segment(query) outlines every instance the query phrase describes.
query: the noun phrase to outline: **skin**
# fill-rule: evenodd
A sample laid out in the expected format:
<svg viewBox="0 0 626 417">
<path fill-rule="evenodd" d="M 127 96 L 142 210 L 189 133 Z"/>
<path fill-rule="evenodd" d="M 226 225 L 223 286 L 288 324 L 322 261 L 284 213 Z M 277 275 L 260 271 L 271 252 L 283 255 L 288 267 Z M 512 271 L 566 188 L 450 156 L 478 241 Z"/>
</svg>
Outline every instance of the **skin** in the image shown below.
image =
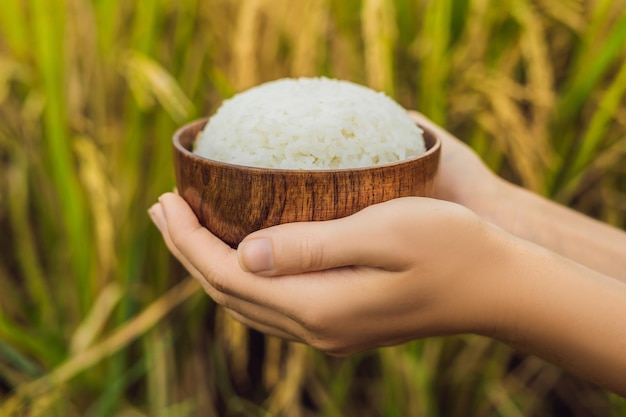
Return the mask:
<svg viewBox="0 0 626 417">
<path fill-rule="evenodd" d="M 443 141 L 441 168 L 436 179 L 436 198 L 458 203 L 467 207 L 486 220 L 521 238 L 535 243 L 582 264 L 626 283 L 626 234 L 622 231 L 548 200 L 503 180 L 492 173 L 469 147 L 419 113 L 409 112 L 415 121 L 433 130 Z"/>
<path fill-rule="evenodd" d="M 506 183 L 491 173 L 470 149 L 417 113 L 411 116 L 438 131 L 443 141 L 442 165 L 436 181 L 436 198 L 404 198 L 369 207 L 352 216 L 327 222 L 287 224 L 254 232 L 234 251 L 201 226 L 187 204 L 176 194 L 166 193 L 148 210 L 171 252 L 201 282 L 207 293 L 240 321 L 267 334 L 305 343 L 333 355 L 344 355 L 424 337 L 470 332 L 494 338 L 553 362 L 622 395 L 626 395 L 626 266 L 626 234 Z"/>
</svg>

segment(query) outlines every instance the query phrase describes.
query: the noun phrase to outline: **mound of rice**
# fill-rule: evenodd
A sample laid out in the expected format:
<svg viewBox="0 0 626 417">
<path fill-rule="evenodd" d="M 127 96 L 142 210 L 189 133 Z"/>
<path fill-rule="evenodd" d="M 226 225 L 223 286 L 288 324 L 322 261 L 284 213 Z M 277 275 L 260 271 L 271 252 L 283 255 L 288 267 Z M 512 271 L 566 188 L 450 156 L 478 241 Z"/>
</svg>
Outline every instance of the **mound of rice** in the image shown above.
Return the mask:
<svg viewBox="0 0 626 417">
<path fill-rule="evenodd" d="M 288 169 L 328 169 L 361 167 L 387 164 L 425 153 L 423 133 L 410 118 L 401 106 L 384 94 L 350 82 L 323 78 L 279 79 L 257 86 L 226 100 L 207 124 L 196 141 L 194 152 L 206 158 L 246 166 Z"/>
</svg>

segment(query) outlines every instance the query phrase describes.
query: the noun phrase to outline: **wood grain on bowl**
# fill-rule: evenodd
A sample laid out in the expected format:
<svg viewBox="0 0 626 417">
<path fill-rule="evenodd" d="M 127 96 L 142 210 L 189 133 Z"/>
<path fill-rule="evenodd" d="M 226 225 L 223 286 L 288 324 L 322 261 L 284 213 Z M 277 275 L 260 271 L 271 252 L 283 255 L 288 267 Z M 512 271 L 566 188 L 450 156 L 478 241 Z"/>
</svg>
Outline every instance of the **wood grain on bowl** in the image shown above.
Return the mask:
<svg viewBox="0 0 626 417">
<path fill-rule="evenodd" d="M 329 170 L 288 170 L 248 167 L 220 162 L 200 157 L 192 153 L 193 143 L 208 119 L 203 119 L 182 127 L 174 134 L 174 147 L 176 179 L 179 192 L 192 208 L 202 225 L 231 246 L 236 247 L 247 234 L 260 229 L 288 222 L 332 220 L 350 215 L 370 205 L 401 197 L 432 195 L 434 178 L 438 168 L 440 149 L 439 139 L 430 131 L 422 127 L 427 150 L 426 154 L 391 164 L 364 168 Z"/>
</svg>

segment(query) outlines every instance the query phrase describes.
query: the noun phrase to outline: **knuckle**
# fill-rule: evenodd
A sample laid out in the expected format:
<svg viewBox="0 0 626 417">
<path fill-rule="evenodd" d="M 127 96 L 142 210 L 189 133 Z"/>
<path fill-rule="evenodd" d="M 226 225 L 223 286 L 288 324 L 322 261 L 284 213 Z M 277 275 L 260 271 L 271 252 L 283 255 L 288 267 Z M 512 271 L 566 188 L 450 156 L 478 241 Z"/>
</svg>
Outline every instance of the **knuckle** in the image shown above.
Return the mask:
<svg viewBox="0 0 626 417">
<path fill-rule="evenodd" d="M 207 268 L 204 268 L 201 272 L 209 284 L 219 293 L 223 294 L 228 292 L 226 284 L 224 277 L 214 271 Z"/>
<path fill-rule="evenodd" d="M 299 255 L 301 266 L 305 271 L 310 271 L 320 269 L 323 265 L 323 246 L 320 240 L 317 236 L 310 234 L 305 234 L 300 238 Z"/>
<path fill-rule="evenodd" d="M 314 335 L 322 335 L 327 332 L 329 327 L 328 322 L 322 315 L 319 309 L 315 308 L 307 308 L 303 305 L 301 308 L 300 317 L 300 321 L 302 326 L 309 334 Z"/>
<path fill-rule="evenodd" d="M 170 228 L 170 236 L 172 243 L 176 248 L 182 252 L 184 252 L 189 242 L 193 242 L 197 233 L 201 229 L 197 228 L 188 228 L 181 229 L 175 228 Z"/>
<path fill-rule="evenodd" d="M 213 286 L 205 280 L 202 280 L 201 283 L 205 291 L 210 297 L 214 302 L 220 305 L 225 306 L 228 304 L 226 295 L 222 292 L 219 291 Z"/>
</svg>

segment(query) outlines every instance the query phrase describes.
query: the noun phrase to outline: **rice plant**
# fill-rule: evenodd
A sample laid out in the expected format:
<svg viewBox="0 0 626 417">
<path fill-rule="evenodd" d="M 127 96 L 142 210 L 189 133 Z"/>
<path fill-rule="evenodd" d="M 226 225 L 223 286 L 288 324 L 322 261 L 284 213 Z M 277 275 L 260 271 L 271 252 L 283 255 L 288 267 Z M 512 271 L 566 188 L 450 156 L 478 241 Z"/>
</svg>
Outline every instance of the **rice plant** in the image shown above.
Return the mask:
<svg viewBox="0 0 626 417">
<path fill-rule="evenodd" d="M 257 83 L 281 77 L 319 75 L 347 79 L 385 91 L 406 107 L 420 110 L 470 144 L 494 170 L 510 180 L 621 228 L 626 225 L 626 0 L 302 0 L 151 0 L 120 2 L 101 0 L 6 0 L 0 8 L 0 416 L 457 416 L 626 415 L 626 400 L 608 394 L 532 356 L 525 356 L 491 340 L 469 335 L 417 341 L 340 360 L 248 330 L 212 303 L 169 255 L 145 211 L 161 193 L 174 188 L 170 135 L 184 122 L 212 113 L 225 98 Z"/>
</svg>

